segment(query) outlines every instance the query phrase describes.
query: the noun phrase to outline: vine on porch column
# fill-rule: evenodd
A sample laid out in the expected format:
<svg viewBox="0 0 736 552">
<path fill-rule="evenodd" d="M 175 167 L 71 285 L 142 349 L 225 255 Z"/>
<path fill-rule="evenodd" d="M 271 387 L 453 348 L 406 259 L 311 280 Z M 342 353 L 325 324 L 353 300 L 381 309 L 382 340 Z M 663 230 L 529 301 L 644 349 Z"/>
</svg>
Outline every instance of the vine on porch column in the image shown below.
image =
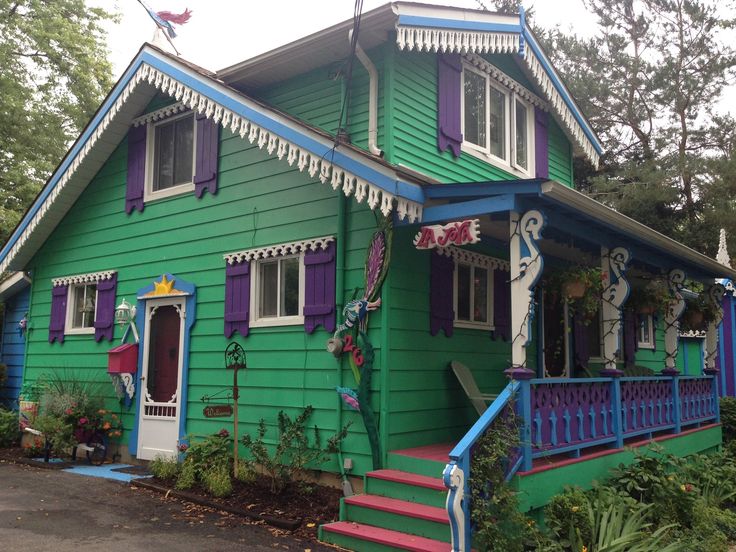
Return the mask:
<svg viewBox="0 0 736 552">
<path fill-rule="evenodd" d="M 543 270 L 543 258 L 536 243 L 541 237 L 541 232 L 547 222 L 542 212 L 535 210 L 529 210 L 520 217 L 518 212 L 510 212 L 510 257 L 511 279 L 511 324 L 513 333 L 512 348 L 512 368 L 525 368 L 527 363 L 526 354 L 526 348 L 530 342 L 531 324 L 534 314 L 534 287 Z"/>
<path fill-rule="evenodd" d="M 608 247 L 601 247 L 602 283 L 601 307 L 602 317 L 604 370 L 616 370 L 616 357 L 620 347 L 622 307 L 630 293 L 630 286 L 625 276 L 631 256 L 629 250 L 623 247 L 617 247 L 609 251 Z"/>
<path fill-rule="evenodd" d="M 684 286 L 685 276 L 684 270 L 674 269 L 669 272 L 668 279 L 668 285 L 671 297 L 669 302 L 666 307 L 664 319 L 665 325 L 665 366 L 667 370 L 676 370 L 675 365 L 678 349 L 680 323 L 680 319 L 685 309 L 685 301 L 681 292 Z"/>
<path fill-rule="evenodd" d="M 719 283 L 714 283 L 708 290 L 708 299 L 716 314 L 713 320 L 709 322 L 706 331 L 705 347 L 706 351 L 705 358 L 705 368 L 712 371 L 716 371 L 716 357 L 718 349 L 718 328 L 723 318 L 723 314 L 722 299 L 725 292 L 725 287 Z"/>
</svg>

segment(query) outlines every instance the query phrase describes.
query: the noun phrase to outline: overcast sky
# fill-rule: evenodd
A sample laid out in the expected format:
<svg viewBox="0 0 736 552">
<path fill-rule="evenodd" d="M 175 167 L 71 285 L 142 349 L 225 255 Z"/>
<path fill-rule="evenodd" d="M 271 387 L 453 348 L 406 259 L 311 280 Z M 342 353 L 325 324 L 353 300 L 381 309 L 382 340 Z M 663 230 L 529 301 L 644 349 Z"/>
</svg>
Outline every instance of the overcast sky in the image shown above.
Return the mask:
<svg viewBox="0 0 736 552">
<path fill-rule="evenodd" d="M 219 70 L 353 17 L 353 0 L 269 0 L 256 2 L 251 0 L 144 0 L 155 11 L 166 10 L 179 13 L 188 7 L 192 12 L 191 20 L 185 25 L 177 27 L 176 47 L 184 58 L 207 69 Z M 90 3 L 110 8 L 114 6 L 121 15 L 120 24 L 109 26 L 109 41 L 115 77 L 119 77 L 144 42 L 152 40 L 156 26 L 137 0 L 90 0 Z M 546 27 L 559 25 L 580 35 L 590 35 L 595 30 L 595 18 L 586 11 L 581 0 L 524 0 L 525 8 L 534 7 L 536 23 Z M 469 8 L 479 8 L 478 0 L 422 0 L 427 4 L 438 4 Z M 732 86 L 719 105 L 722 111 L 736 112 L 736 86 Z M 364 0 L 363 9 L 364 13 L 387 3 L 387 0 Z M 491 0 L 484 0 L 484 4 L 491 6 Z"/>
</svg>

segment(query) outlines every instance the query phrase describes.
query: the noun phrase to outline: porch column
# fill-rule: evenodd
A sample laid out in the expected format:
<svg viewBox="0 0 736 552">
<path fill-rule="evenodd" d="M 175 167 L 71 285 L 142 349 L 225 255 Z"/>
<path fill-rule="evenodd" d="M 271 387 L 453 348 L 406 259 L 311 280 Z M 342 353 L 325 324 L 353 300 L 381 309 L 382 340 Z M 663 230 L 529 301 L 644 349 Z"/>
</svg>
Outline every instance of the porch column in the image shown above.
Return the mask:
<svg viewBox="0 0 736 552">
<path fill-rule="evenodd" d="M 716 367 L 716 357 L 718 349 L 718 328 L 722 321 L 723 315 L 722 299 L 725 292 L 725 287 L 719 283 L 715 283 L 707 290 L 708 300 L 713 308 L 715 313 L 714 319 L 708 323 L 706 330 L 705 347 L 705 373 L 715 374 L 718 371 Z"/>
<path fill-rule="evenodd" d="M 681 292 L 683 288 L 685 279 L 685 272 L 679 269 L 672 269 L 668 275 L 668 283 L 671 299 L 667 305 L 664 318 L 665 326 L 664 336 L 665 340 L 665 368 L 662 373 L 673 375 L 677 373 L 676 367 L 676 359 L 678 351 L 680 319 L 685 309 L 685 302 Z"/>
<path fill-rule="evenodd" d="M 602 354 L 604 361 L 604 373 L 610 374 L 617 371 L 616 366 L 616 357 L 620 347 L 622 307 L 629 295 L 630 287 L 625 275 L 631 255 L 625 247 L 617 247 L 609 251 L 608 247 L 601 247 L 602 284 L 603 290 L 601 298 L 602 340 Z"/>
<path fill-rule="evenodd" d="M 511 377 L 516 379 L 514 371 L 528 372 L 527 367 L 526 348 L 530 342 L 531 324 L 534 317 L 534 288 L 543 270 L 543 258 L 536 243 L 541 237 L 541 232 L 546 223 L 544 216 L 539 210 L 529 210 L 522 215 L 514 211 L 510 211 L 510 266 L 511 288 L 511 324 L 512 336 Z"/>
</svg>

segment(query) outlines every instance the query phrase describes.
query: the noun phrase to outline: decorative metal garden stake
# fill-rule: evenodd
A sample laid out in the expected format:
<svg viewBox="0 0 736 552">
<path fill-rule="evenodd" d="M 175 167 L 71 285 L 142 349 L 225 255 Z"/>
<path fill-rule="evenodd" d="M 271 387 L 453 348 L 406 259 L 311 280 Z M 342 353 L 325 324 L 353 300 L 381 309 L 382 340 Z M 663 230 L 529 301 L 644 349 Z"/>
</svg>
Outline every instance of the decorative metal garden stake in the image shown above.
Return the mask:
<svg viewBox="0 0 736 552">
<path fill-rule="evenodd" d="M 233 369 L 234 373 L 233 386 L 233 410 L 234 420 L 233 437 L 234 441 L 233 452 L 234 467 L 233 468 L 234 477 L 238 478 L 238 403 L 239 399 L 238 376 L 238 369 L 247 369 L 245 351 L 238 343 L 232 342 L 227 347 L 225 353 L 225 361 L 227 369 Z"/>
</svg>

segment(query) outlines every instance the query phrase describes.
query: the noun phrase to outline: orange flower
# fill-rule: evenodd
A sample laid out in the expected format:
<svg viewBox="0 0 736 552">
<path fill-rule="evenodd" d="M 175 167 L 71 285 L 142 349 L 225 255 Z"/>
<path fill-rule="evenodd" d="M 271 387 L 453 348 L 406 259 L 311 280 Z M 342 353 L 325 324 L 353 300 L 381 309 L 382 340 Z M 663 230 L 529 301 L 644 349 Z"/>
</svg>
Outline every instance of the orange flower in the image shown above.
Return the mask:
<svg viewBox="0 0 736 552">
<path fill-rule="evenodd" d="M 103 425 L 103 429 L 105 430 L 109 430 L 111 427 L 111 426 L 110 422 L 105 422 Z"/>
</svg>

